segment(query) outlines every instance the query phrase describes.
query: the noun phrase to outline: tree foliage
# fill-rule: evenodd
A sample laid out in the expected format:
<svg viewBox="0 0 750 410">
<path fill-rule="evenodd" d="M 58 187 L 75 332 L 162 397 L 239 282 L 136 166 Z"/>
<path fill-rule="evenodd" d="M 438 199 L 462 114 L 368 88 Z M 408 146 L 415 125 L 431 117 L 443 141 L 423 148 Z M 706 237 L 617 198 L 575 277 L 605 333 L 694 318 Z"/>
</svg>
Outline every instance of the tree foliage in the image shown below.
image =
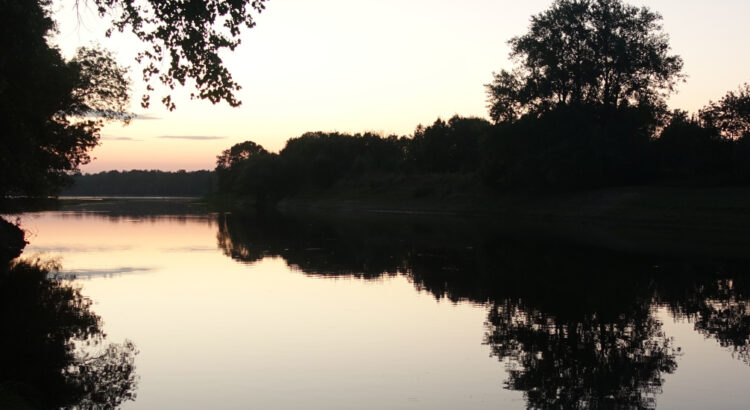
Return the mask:
<svg viewBox="0 0 750 410">
<path fill-rule="evenodd" d="M 247 141 L 233 145 L 228 149 L 223 151 L 221 155 L 217 157 L 217 168 L 221 170 L 229 169 L 243 161 L 251 158 L 251 157 L 269 153 L 262 146 L 251 141 Z"/>
<path fill-rule="evenodd" d="M 98 144 L 100 129 L 107 120 L 128 120 L 129 84 L 125 69 L 119 66 L 111 53 L 98 47 L 80 49 L 68 62 L 48 40 L 56 33 L 51 0 L 0 0 L 0 34 L 4 40 L 0 46 L 0 131 L 3 141 L 0 151 L 0 196 L 17 195 L 48 195 L 69 181 L 69 175 L 78 172 L 79 166 L 90 161 L 89 151 Z M 170 89 L 192 82 L 195 88 L 192 97 L 216 102 L 225 101 L 234 107 L 240 104 L 234 94 L 240 88 L 224 65 L 220 55 L 223 50 L 233 50 L 239 45 L 242 29 L 255 25 L 250 12 L 264 10 L 264 0 L 75 0 L 76 8 L 83 3 L 92 3 L 101 16 L 110 19 L 111 26 L 105 35 L 111 35 L 113 31 L 130 31 L 145 45 L 136 60 L 143 64 L 143 75 L 149 93 L 154 90 L 152 79 L 157 79 Z M 161 100 L 170 109 L 176 108 L 169 94 Z M 141 101 L 144 107 L 149 105 L 149 96 L 145 95 Z"/>
<path fill-rule="evenodd" d="M 557 0 L 550 9 L 532 17 L 529 32 L 510 40 L 511 56 L 519 65 L 516 69 L 495 74 L 492 82 L 486 85 L 491 118 L 497 122 L 512 121 L 527 113 L 536 114 L 564 104 L 643 105 L 659 106 L 681 78 L 680 71 L 683 64 L 681 58 L 671 54 L 667 35 L 661 32 L 660 15 L 647 9 L 627 5 L 618 0 Z"/>
<path fill-rule="evenodd" d="M 482 118 L 470 118 L 454 116 L 448 122 L 438 119 L 431 125 L 425 128 L 418 126 L 413 135 L 413 139 L 409 145 L 409 160 L 416 169 L 423 172 L 470 172 L 476 169 L 479 150 L 480 141 L 487 133 L 492 125 Z"/>
<path fill-rule="evenodd" d="M 107 37 L 115 30 L 122 32 L 129 30 L 147 46 L 138 54 L 137 61 L 145 65 L 142 78 L 147 82 L 149 91 L 153 90 L 152 80 L 156 77 L 162 83 L 172 89 L 177 85 L 184 86 L 189 79 L 193 82 L 196 90 L 190 97 L 208 100 L 214 104 L 223 101 L 234 107 L 241 104 L 234 93 L 242 88 L 233 79 L 231 74 L 223 64 L 220 54 L 224 49 L 233 50 L 239 45 L 242 28 L 252 28 L 255 24 L 250 11 L 261 12 L 265 7 L 263 0 L 89 0 L 95 4 L 101 16 L 111 16 L 113 27 L 107 31 Z M 161 100 L 170 109 L 174 109 L 175 105 L 169 94 Z M 142 105 L 147 108 L 151 97 L 147 94 L 142 97 Z"/>
<path fill-rule="evenodd" d="M 446 122 L 438 119 L 428 127 L 418 126 L 411 138 L 393 135 L 383 136 L 369 132 L 352 134 L 336 132 L 308 132 L 298 137 L 289 139 L 279 154 L 269 153 L 252 141 L 241 142 L 226 150 L 218 157 L 216 170 L 219 192 L 231 194 L 247 194 L 277 199 L 303 191 L 326 190 L 337 184 L 364 178 L 372 178 L 367 185 L 380 185 L 382 178 L 395 175 L 457 173 L 470 174 L 476 171 L 479 163 L 481 145 L 492 127 L 492 123 L 480 118 L 454 116 Z"/>
<path fill-rule="evenodd" d="M 247 162 L 255 159 L 260 156 L 264 156 L 270 154 L 262 146 L 251 141 L 246 141 L 234 145 L 228 149 L 223 151 L 217 158 L 217 165 L 215 170 L 218 179 L 219 191 L 226 192 L 237 190 L 237 185 L 240 174 L 240 168 L 245 167 Z"/>
<path fill-rule="evenodd" d="M 701 119 L 707 126 L 715 128 L 720 131 L 725 138 L 733 139 L 737 139 L 745 137 L 750 137 L 750 84 L 746 83 L 739 87 L 737 91 L 730 91 L 717 102 L 710 102 L 707 106 L 700 110 L 699 115 Z"/>
</svg>

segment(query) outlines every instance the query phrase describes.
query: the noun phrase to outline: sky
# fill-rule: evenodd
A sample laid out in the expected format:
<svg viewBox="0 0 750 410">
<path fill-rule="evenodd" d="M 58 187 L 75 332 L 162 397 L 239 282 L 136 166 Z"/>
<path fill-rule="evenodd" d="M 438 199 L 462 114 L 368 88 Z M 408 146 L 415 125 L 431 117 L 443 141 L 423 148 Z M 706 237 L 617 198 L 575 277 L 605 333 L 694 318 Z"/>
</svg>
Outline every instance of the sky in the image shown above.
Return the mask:
<svg viewBox="0 0 750 410">
<path fill-rule="evenodd" d="M 70 58 L 77 47 L 96 42 L 116 52 L 119 62 L 132 68 L 133 94 L 131 110 L 139 115 L 127 127 L 115 122 L 103 128 L 101 145 L 92 151 L 93 162 L 80 168 L 85 172 L 138 169 L 185 170 L 214 169 L 216 156 L 235 143 L 251 140 L 271 151 L 279 151 L 288 139 L 308 131 L 373 132 L 384 134 L 410 135 L 418 124 L 427 124 L 456 115 L 487 117 L 485 84 L 491 81 L 493 72 L 515 67 L 508 57 L 508 40 L 527 31 L 530 17 L 547 9 L 553 0 L 444 0 L 269 0 L 263 13 L 256 15 L 256 27 L 243 33 L 241 46 L 222 55 L 227 67 L 243 88 L 237 95 L 243 103 L 239 108 L 189 99 L 190 87 L 172 93 L 178 108 L 171 113 L 159 104 L 160 89 L 153 95 L 151 108 L 144 110 L 138 105 L 144 89 L 134 57 L 143 45 L 125 34 L 105 39 L 106 22 L 84 6 L 75 12 L 72 1 L 60 0 L 54 7 L 60 33 L 52 40 Z M 662 14 L 664 31 L 669 35 L 673 53 L 682 56 L 687 80 L 668 101 L 671 107 L 693 111 L 750 80 L 750 55 L 746 42 L 750 35 L 750 2 L 743 0 L 640 0 L 627 3 L 649 8 Z"/>
</svg>

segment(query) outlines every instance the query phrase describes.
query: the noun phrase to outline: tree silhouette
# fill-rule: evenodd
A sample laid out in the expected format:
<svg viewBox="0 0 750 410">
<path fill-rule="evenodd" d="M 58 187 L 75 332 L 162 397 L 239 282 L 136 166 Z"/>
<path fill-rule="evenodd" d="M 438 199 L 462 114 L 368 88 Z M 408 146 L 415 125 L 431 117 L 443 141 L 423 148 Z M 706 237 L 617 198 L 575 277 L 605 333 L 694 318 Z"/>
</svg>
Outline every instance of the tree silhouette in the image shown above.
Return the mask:
<svg viewBox="0 0 750 410">
<path fill-rule="evenodd" d="M 701 119 L 705 122 L 706 126 L 718 129 L 725 138 L 732 139 L 737 139 L 745 137 L 750 137 L 750 84 L 747 83 L 739 87 L 737 91 L 730 91 L 717 102 L 711 102 L 705 107 L 700 110 L 699 115 Z"/>
<path fill-rule="evenodd" d="M 425 128 L 419 127 L 415 130 L 413 138 L 408 147 L 409 160 L 414 163 L 416 170 L 422 172 L 471 172 L 476 170 L 479 156 L 479 144 L 488 132 L 491 125 L 488 121 L 480 118 L 467 118 L 454 116 L 447 123 L 438 118 L 433 124 Z"/>
<path fill-rule="evenodd" d="M 89 161 L 88 151 L 97 144 L 101 127 L 108 120 L 128 120 L 124 113 L 128 103 L 128 81 L 122 68 L 118 66 L 111 54 L 99 48 L 81 48 L 69 62 L 64 60 L 57 49 L 48 45 L 46 39 L 54 30 L 54 24 L 46 7 L 48 2 L 26 2 L 4 1 L 0 18 L 0 34 L 5 40 L 0 45 L 0 131 L 1 138 L 0 151 L 0 196 L 17 195 L 48 195 L 68 180 L 67 176 Z"/>
<path fill-rule="evenodd" d="M 228 149 L 223 151 L 217 158 L 217 164 L 215 169 L 218 178 L 219 190 L 225 192 L 229 192 L 234 190 L 237 178 L 239 177 L 239 168 L 242 163 L 260 155 L 266 155 L 269 153 L 262 146 L 252 141 L 246 141 L 244 142 L 235 144 Z"/>
<path fill-rule="evenodd" d="M 494 76 L 493 83 L 486 84 L 491 118 L 496 122 L 513 121 L 528 113 L 534 114 L 547 111 L 557 106 L 567 104 L 640 105 L 661 106 L 664 98 L 682 77 L 679 73 L 683 64 L 679 56 L 671 55 L 667 36 L 661 32 L 660 15 L 645 8 L 637 8 L 623 3 L 619 0 L 557 0 L 549 9 L 533 17 L 528 33 L 510 40 L 511 56 L 520 65 L 512 71 L 503 70 Z"/>
<path fill-rule="evenodd" d="M 262 146 L 252 141 L 246 141 L 234 145 L 228 149 L 223 151 L 221 155 L 217 157 L 217 168 L 222 170 L 231 168 L 237 165 L 242 161 L 249 159 L 254 156 L 268 153 Z"/>
<path fill-rule="evenodd" d="M 129 81 L 110 53 L 98 48 L 82 48 L 71 61 L 65 61 L 57 48 L 47 41 L 55 32 L 52 0 L 0 0 L 0 35 L 4 40 L 0 46 L 0 134 L 3 142 L 0 148 L 0 196 L 17 195 L 48 195 L 70 180 L 66 177 L 91 159 L 87 153 L 98 144 L 100 130 L 105 120 L 128 120 Z M 234 50 L 240 42 L 241 30 L 255 25 L 250 10 L 259 12 L 264 9 L 264 0 L 242 0 L 229 2 L 218 0 L 147 0 L 136 2 L 128 0 L 83 0 L 92 3 L 102 17 L 111 18 L 111 27 L 105 34 L 129 30 L 146 46 L 136 59 L 144 64 L 143 75 L 149 92 L 154 89 L 151 80 L 156 78 L 170 89 L 191 81 L 196 90 L 191 96 L 217 103 L 224 100 L 232 106 L 241 104 L 234 94 L 240 88 L 224 65 L 219 55 L 223 49 Z M 161 100 L 170 110 L 176 107 L 168 93 Z M 149 95 L 144 95 L 142 101 L 144 107 L 149 105 Z M 78 8 L 82 0 L 75 0 Z"/>
<path fill-rule="evenodd" d="M 208 100 L 214 104 L 224 100 L 233 108 L 241 104 L 234 94 L 242 87 L 233 80 L 230 72 L 223 64 L 220 54 L 225 49 L 234 50 L 240 43 L 240 36 L 243 28 L 252 28 L 255 24 L 250 11 L 262 12 L 265 0 L 236 0 L 232 1 L 214 0 L 146 0 L 137 2 L 130 0 L 89 0 L 95 5 L 100 16 L 111 19 L 112 27 L 105 33 L 109 37 L 113 31 L 130 31 L 147 47 L 137 55 L 137 61 L 145 65 L 143 75 L 149 91 L 153 90 L 151 79 L 155 78 L 172 90 L 177 84 L 184 86 L 189 79 L 197 89 L 190 97 Z M 176 108 L 170 94 L 166 94 L 161 100 L 170 110 Z M 147 94 L 142 97 L 142 105 L 147 108 L 151 97 Z M 76 6 L 79 2 L 87 0 L 76 0 Z M 164 72 L 163 65 L 168 67 Z"/>
<path fill-rule="evenodd" d="M 262 208 L 266 206 L 267 200 L 272 202 L 280 197 L 285 190 L 288 183 L 284 167 L 278 154 L 270 153 L 261 146 L 251 141 L 246 141 L 234 145 L 229 149 L 225 150 L 217 159 L 217 165 L 215 170 L 217 178 L 218 189 L 220 193 L 241 196 L 250 195 L 256 201 L 256 205 Z"/>
</svg>

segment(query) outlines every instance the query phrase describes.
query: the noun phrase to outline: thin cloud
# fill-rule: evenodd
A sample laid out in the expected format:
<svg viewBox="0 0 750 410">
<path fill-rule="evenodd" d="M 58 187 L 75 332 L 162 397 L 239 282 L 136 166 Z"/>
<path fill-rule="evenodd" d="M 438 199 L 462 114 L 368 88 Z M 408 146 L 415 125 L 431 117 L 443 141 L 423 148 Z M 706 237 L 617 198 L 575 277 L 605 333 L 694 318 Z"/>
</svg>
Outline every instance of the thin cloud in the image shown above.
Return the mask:
<svg viewBox="0 0 750 410">
<path fill-rule="evenodd" d="M 204 140 L 220 140 L 225 139 L 228 137 L 210 136 L 178 136 L 168 135 L 166 136 L 159 136 L 156 138 L 165 139 L 173 139 L 196 140 L 201 141 Z"/>
<path fill-rule="evenodd" d="M 104 136 L 101 138 L 105 140 L 122 141 L 143 141 L 140 139 L 138 139 L 130 137 L 110 136 Z"/>
</svg>

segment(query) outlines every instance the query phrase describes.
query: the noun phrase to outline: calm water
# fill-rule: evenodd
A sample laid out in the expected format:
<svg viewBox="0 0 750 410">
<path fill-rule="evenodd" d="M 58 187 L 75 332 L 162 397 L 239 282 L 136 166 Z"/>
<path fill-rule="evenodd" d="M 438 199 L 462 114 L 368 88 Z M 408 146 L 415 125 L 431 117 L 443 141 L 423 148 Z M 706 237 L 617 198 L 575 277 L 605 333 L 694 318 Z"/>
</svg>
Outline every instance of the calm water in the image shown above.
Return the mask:
<svg viewBox="0 0 750 410">
<path fill-rule="evenodd" d="M 69 278 L 92 303 L 90 310 L 101 318 L 107 344 L 115 347 L 120 361 L 134 360 L 136 376 L 113 392 L 122 399 L 135 392 L 135 400 L 123 402 L 122 408 L 403 409 L 568 408 L 747 408 L 750 398 L 750 266 L 746 261 L 622 254 L 566 244 L 562 241 L 519 240 L 499 234 L 480 221 L 456 220 L 430 221 L 411 218 L 290 218 L 211 214 L 177 201 L 130 201 L 72 204 L 58 211 L 25 213 L 20 220 L 31 235 L 25 254 L 57 259 L 61 267 L 56 277 Z"/>
</svg>

